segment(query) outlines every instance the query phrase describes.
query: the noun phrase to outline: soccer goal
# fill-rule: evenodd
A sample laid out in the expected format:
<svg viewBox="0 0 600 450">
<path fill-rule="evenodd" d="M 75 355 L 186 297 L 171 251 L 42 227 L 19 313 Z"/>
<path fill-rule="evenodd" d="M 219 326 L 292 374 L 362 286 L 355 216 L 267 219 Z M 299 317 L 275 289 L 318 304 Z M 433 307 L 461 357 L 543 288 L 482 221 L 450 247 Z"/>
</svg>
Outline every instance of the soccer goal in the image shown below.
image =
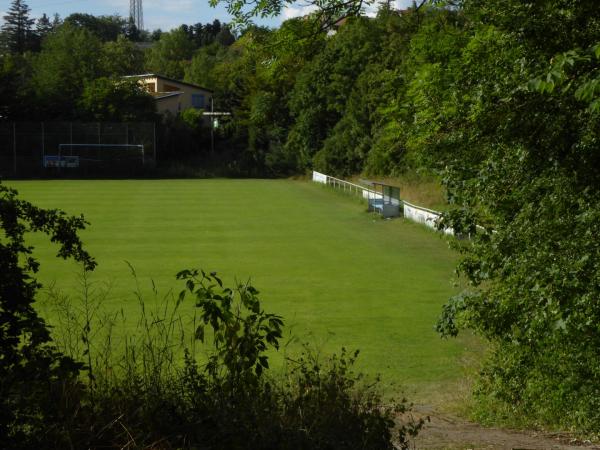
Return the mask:
<svg viewBox="0 0 600 450">
<path fill-rule="evenodd" d="M 45 155 L 44 160 L 44 167 L 49 168 L 53 167 L 60 168 L 88 168 L 119 169 L 141 167 L 145 165 L 145 160 L 144 145 L 138 144 L 102 144 L 80 143 L 71 143 L 67 144 L 58 144 L 58 155 Z"/>
</svg>

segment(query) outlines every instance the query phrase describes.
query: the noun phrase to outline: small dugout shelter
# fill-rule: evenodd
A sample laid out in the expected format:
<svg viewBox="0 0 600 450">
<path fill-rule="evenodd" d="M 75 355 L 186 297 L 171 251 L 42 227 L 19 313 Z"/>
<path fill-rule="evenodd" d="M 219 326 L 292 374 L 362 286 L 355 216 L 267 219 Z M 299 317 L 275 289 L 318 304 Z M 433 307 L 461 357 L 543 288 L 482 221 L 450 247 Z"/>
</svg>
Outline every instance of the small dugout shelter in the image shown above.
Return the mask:
<svg viewBox="0 0 600 450">
<path fill-rule="evenodd" d="M 400 195 L 400 187 L 390 185 L 381 182 L 366 180 L 359 180 L 364 184 L 368 185 L 376 193 L 368 198 L 368 207 L 369 211 L 378 212 L 385 218 L 396 217 L 400 216 L 400 208 L 401 204 Z"/>
<path fill-rule="evenodd" d="M 157 74 L 151 73 L 125 76 L 124 78 L 133 79 L 137 79 L 156 101 L 157 112 L 162 114 L 168 111 L 175 116 L 186 109 L 192 108 L 210 110 L 212 103 L 213 91 L 191 83 L 180 81 Z"/>
</svg>

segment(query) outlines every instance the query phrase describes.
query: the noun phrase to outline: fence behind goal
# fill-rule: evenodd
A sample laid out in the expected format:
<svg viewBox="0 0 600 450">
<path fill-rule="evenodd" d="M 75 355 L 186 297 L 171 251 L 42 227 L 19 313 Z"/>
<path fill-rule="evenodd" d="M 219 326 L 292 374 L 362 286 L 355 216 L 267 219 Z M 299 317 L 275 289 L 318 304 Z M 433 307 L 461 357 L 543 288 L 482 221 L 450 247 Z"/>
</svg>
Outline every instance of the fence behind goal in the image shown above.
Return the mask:
<svg viewBox="0 0 600 450">
<path fill-rule="evenodd" d="M 70 122 L 16 122 L 14 123 L 0 123 L 0 177 L 46 177 L 58 174 L 62 176 L 87 176 L 134 176 L 143 172 L 145 168 L 154 166 L 156 159 L 156 138 L 155 125 L 151 123 L 118 123 L 96 122 L 92 123 Z"/>
</svg>

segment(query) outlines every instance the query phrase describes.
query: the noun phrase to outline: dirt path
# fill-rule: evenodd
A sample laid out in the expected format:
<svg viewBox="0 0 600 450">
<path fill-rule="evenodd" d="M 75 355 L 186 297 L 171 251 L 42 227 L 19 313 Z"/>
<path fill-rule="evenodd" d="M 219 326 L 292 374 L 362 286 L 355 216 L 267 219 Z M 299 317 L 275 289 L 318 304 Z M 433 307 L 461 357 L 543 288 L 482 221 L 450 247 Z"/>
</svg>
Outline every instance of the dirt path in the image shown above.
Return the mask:
<svg viewBox="0 0 600 450">
<path fill-rule="evenodd" d="M 431 407 L 416 404 L 413 408 L 413 415 L 416 419 L 430 416 L 430 422 L 426 423 L 416 439 L 415 444 L 416 449 L 440 450 L 444 449 L 463 450 L 469 449 L 476 450 L 576 450 L 600 450 L 600 446 L 589 443 L 574 440 L 564 435 L 557 435 L 535 432 L 519 431 L 496 428 L 488 428 L 464 420 L 459 418 L 437 412 Z"/>
</svg>

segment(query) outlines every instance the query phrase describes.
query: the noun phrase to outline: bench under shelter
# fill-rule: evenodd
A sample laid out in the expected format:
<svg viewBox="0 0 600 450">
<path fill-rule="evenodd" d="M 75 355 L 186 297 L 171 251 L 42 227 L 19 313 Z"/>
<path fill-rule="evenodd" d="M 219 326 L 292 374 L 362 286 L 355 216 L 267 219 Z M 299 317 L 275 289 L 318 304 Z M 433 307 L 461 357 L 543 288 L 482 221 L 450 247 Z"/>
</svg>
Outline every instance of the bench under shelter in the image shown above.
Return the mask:
<svg viewBox="0 0 600 450">
<path fill-rule="evenodd" d="M 369 211 L 378 212 L 385 218 L 400 216 L 400 208 L 402 203 L 400 199 L 400 188 L 380 182 L 360 179 L 361 183 L 369 186 L 372 191 L 368 196 Z"/>
</svg>

